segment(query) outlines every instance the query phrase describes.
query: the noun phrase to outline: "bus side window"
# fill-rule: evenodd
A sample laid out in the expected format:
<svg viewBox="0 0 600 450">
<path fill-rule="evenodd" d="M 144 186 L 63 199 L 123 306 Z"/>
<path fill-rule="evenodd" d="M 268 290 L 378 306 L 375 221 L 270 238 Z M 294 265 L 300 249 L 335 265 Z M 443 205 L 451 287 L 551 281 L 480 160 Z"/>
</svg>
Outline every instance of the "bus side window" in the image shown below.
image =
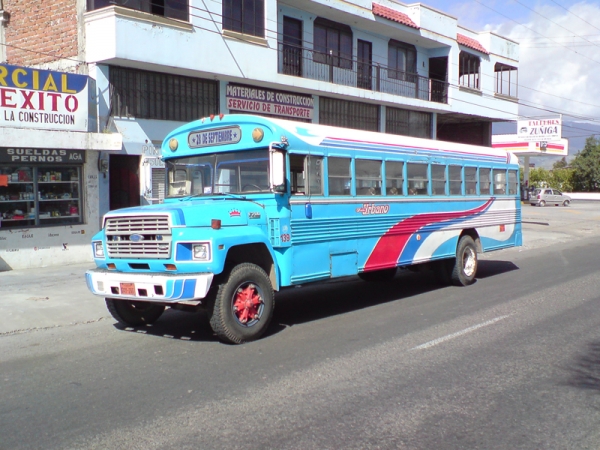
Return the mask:
<svg viewBox="0 0 600 450">
<path fill-rule="evenodd" d="M 506 194 L 506 170 L 493 169 L 494 189 L 494 194 Z"/>
<path fill-rule="evenodd" d="M 407 163 L 407 175 L 409 190 L 409 195 L 428 195 L 428 185 L 429 181 L 427 171 L 428 173 L 428 164 L 411 163 Z"/>
<path fill-rule="evenodd" d="M 305 180 L 305 184 L 308 185 L 308 195 L 323 195 L 324 191 L 323 186 L 323 157 L 315 156 L 307 156 L 305 162 L 305 174 L 308 174 L 308 180 Z"/>
<path fill-rule="evenodd" d="M 386 161 L 385 167 L 386 175 L 386 195 L 406 195 L 403 191 L 403 169 L 404 163 L 397 161 Z"/>
<path fill-rule="evenodd" d="M 332 157 L 328 157 L 328 173 L 329 195 L 350 195 L 351 191 L 351 175 L 350 170 L 351 158 Z"/>
<path fill-rule="evenodd" d="M 437 164 L 432 164 L 431 167 L 432 189 L 432 195 L 436 195 L 438 196 L 442 195 L 446 195 L 446 166 Z"/>
<path fill-rule="evenodd" d="M 355 162 L 356 186 L 356 195 L 381 195 L 381 189 L 382 181 L 381 168 L 382 164 L 381 161 L 373 160 L 366 160 L 356 159 Z"/>
<path fill-rule="evenodd" d="M 516 195 L 518 191 L 518 182 L 517 171 L 515 170 L 509 170 L 508 173 L 508 177 L 509 195 Z"/>
<path fill-rule="evenodd" d="M 305 162 L 306 156 L 302 155 L 290 154 L 290 175 L 291 193 L 294 195 L 305 195 L 306 193 L 305 182 L 306 184 L 305 166 Z"/>
<path fill-rule="evenodd" d="M 462 195 L 462 167 L 460 166 L 450 165 L 448 169 L 449 171 L 449 187 L 450 195 Z"/>
<path fill-rule="evenodd" d="M 464 172 L 465 172 L 466 192 L 467 195 L 477 195 L 477 167 L 465 167 Z"/>
<path fill-rule="evenodd" d="M 479 168 L 480 191 L 480 195 L 491 195 L 491 181 L 490 177 L 491 169 L 487 168 Z"/>
</svg>

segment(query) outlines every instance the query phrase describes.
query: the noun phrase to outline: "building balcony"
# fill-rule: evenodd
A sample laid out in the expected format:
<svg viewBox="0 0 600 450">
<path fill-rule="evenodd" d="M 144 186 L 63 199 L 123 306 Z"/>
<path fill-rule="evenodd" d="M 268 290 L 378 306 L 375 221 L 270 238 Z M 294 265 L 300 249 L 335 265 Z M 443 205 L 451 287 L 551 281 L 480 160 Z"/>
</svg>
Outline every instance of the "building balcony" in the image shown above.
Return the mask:
<svg viewBox="0 0 600 450">
<path fill-rule="evenodd" d="M 446 104 L 448 100 L 448 82 L 424 77 L 417 74 L 401 71 L 382 65 L 320 53 L 308 48 L 285 44 L 280 42 L 278 46 L 278 73 L 293 76 L 305 78 L 405 97 Z"/>
</svg>

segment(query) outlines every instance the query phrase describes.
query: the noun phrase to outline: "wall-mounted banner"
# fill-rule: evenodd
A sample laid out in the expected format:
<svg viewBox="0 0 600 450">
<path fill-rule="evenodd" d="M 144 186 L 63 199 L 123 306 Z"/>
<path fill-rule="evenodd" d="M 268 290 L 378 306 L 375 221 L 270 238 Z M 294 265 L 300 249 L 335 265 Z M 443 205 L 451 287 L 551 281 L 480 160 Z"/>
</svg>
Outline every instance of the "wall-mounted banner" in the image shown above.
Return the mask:
<svg viewBox="0 0 600 450">
<path fill-rule="evenodd" d="M 58 163 L 62 165 L 67 164 L 83 164 L 85 161 L 85 150 L 54 149 L 30 148 L 4 148 L 0 147 L 0 163 L 38 164 L 51 164 L 55 165 Z"/>
<path fill-rule="evenodd" d="M 561 117 L 556 118 L 535 119 L 525 120 L 519 120 L 518 123 L 517 139 L 530 142 L 540 142 L 557 141 L 561 139 Z"/>
<path fill-rule="evenodd" d="M 52 130 L 87 131 L 88 121 L 88 76 L 0 64 L 0 126 Z"/>
<path fill-rule="evenodd" d="M 229 83 L 226 88 L 226 92 L 227 106 L 229 110 L 241 111 L 259 114 L 265 114 L 302 119 L 313 119 L 314 99 L 309 95 L 305 95 L 286 92 L 257 87 Z"/>
</svg>

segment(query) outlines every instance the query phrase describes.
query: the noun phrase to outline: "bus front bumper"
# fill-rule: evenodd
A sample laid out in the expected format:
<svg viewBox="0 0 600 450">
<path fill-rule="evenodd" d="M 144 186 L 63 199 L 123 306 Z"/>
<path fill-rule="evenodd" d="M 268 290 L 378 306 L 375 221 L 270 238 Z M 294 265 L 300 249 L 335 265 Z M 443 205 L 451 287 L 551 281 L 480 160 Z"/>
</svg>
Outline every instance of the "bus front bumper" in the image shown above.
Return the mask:
<svg viewBox="0 0 600 450">
<path fill-rule="evenodd" d="M 213 273 L 166 274 L 162 273 L 131 273 L 117 272 L 101 269 L 94 269 L 86 271 L 86 281 L 89 289 L 94 295 L 113 298 L 171 304 L 187 301 L 198 301 L 206 297 L 213 279 Z"/>
</svg>

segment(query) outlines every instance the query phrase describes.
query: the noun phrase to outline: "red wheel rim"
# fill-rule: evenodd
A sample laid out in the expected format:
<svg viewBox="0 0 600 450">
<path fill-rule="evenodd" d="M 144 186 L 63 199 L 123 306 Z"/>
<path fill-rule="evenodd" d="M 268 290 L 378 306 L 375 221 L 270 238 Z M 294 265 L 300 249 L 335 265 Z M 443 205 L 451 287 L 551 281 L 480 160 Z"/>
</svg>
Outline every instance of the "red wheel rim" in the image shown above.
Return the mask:
<svg viewBox="0 0 600 450">
<path fill-rule="evenodd" d="M 239 323 L 244 326 L 248 327 L 257 323 L 261 318 L 264 307 L 262 292 L 254 283 L 246 282 L 239 286 L 233 296 L 233 302 L 232 307 L 233 313 Z"/>
</svg>

